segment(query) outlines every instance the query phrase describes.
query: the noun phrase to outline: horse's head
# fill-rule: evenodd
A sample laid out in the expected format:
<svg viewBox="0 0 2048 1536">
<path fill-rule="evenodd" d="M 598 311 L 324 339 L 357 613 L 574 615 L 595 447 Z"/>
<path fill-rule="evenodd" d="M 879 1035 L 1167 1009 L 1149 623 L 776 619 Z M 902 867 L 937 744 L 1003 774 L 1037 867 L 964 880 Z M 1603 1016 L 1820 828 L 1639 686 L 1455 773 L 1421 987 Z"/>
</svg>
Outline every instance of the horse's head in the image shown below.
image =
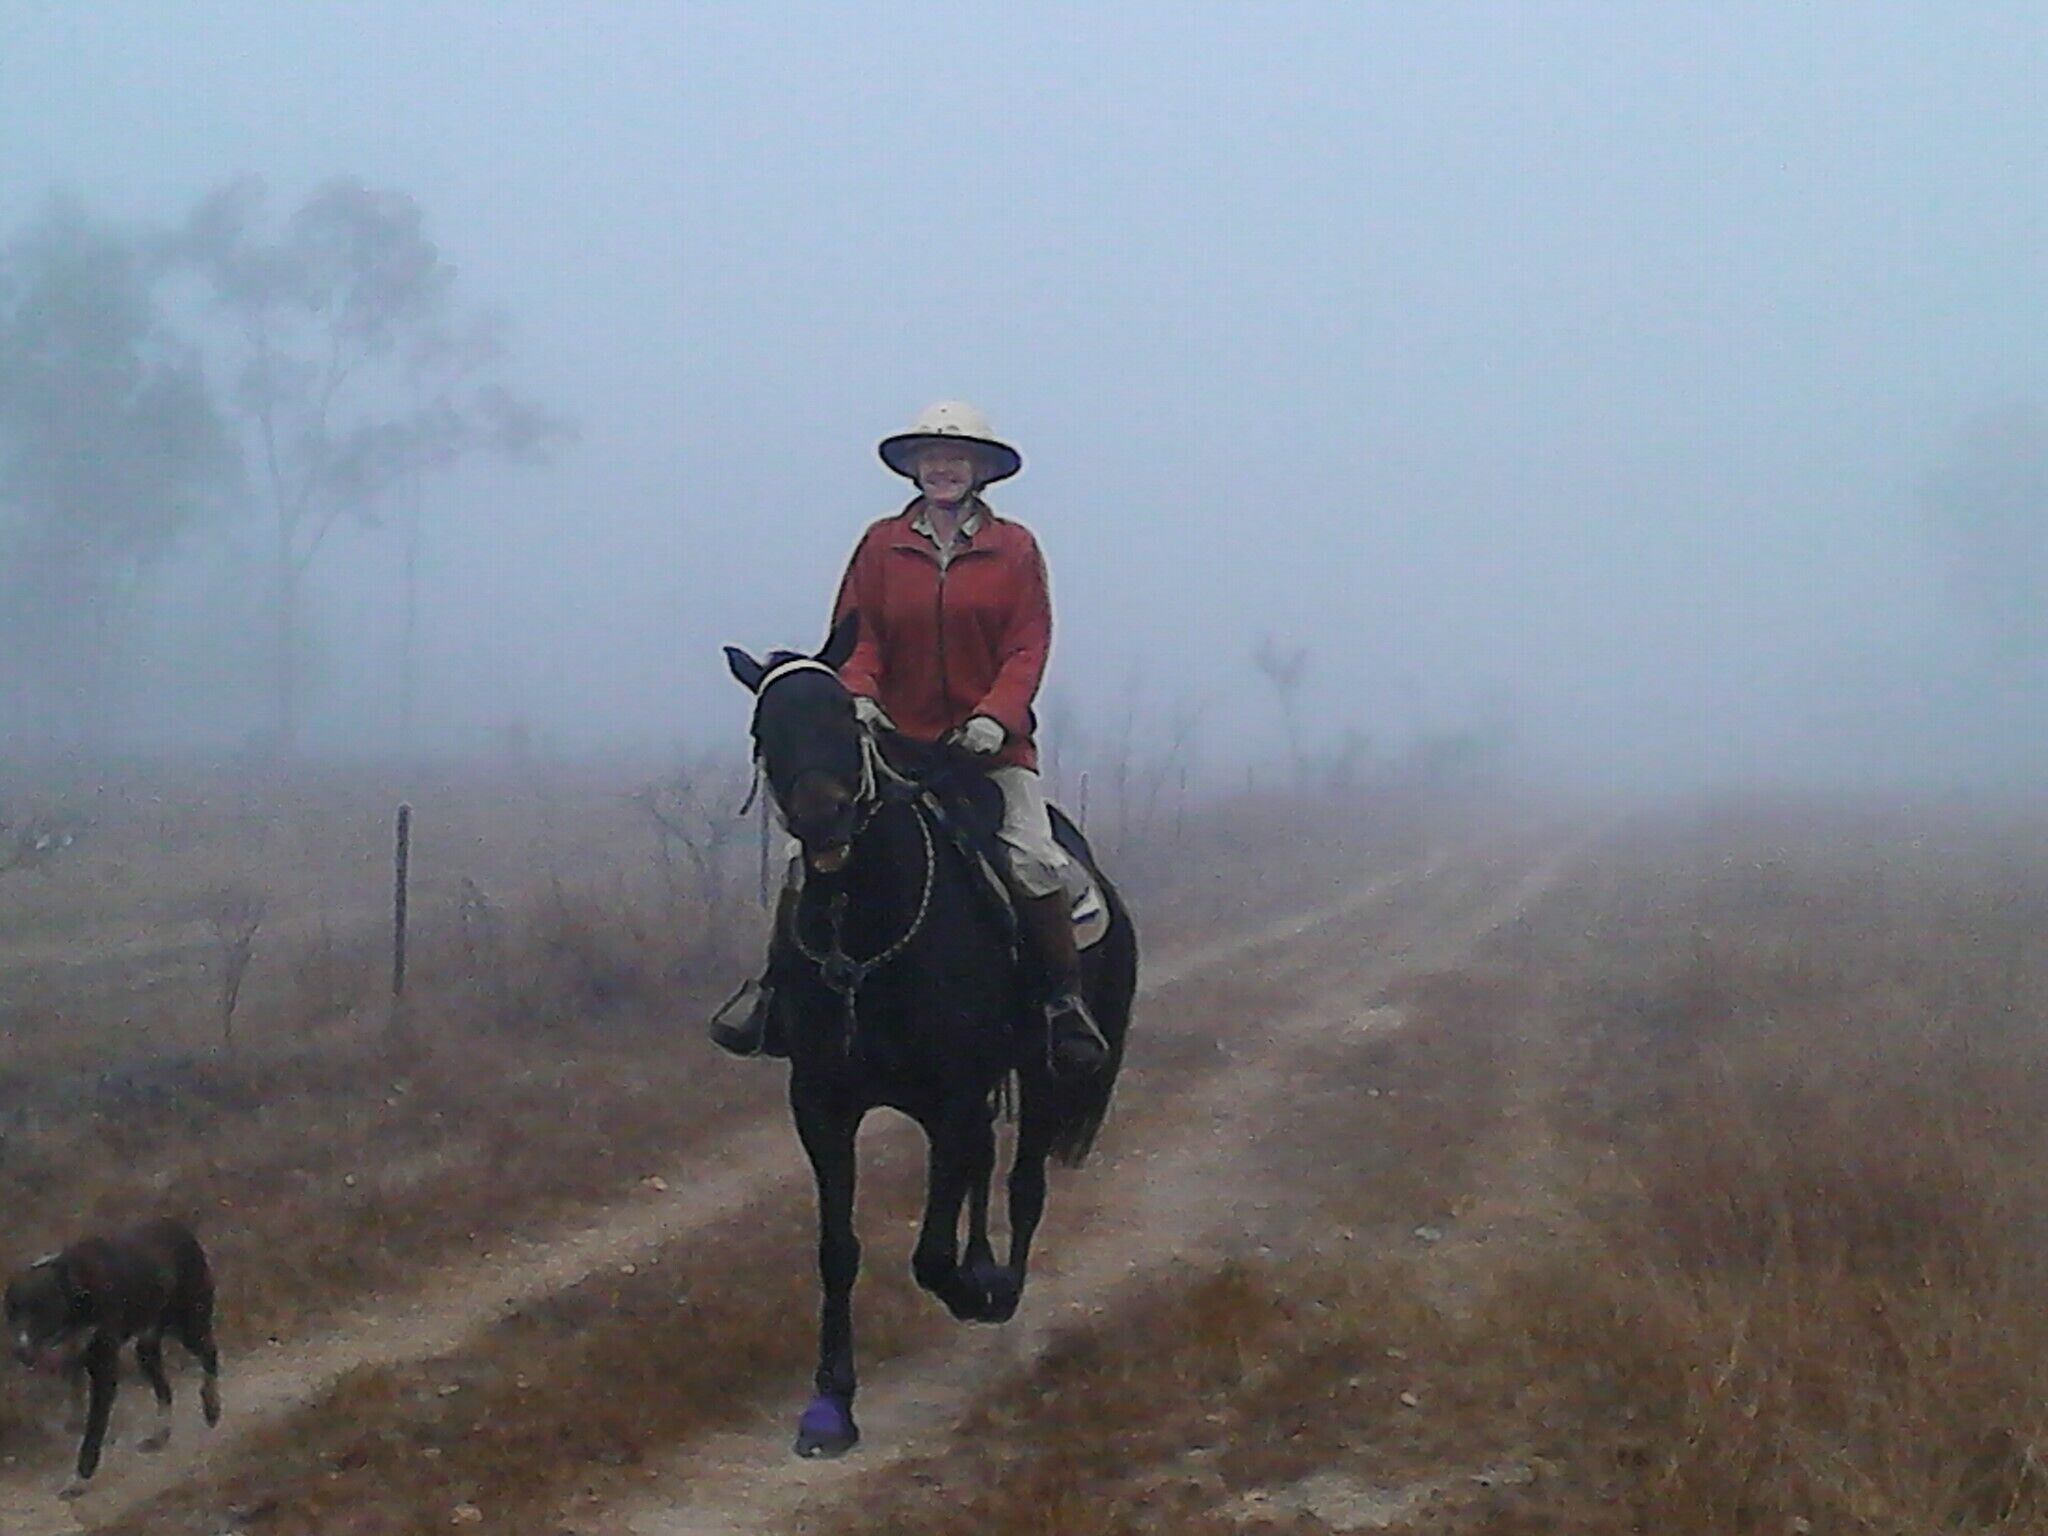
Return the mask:
<svg viewBox="0 0 2048 1536">
<path fill-rule="evenodd" d="M 801 845 L 808 865 L 819 873 L 835 873 L 845 865 L 858 827 L 868 772 L 863 728 L 855 716 L 851 694 L 837 678 L 837 669 L 851 654 L 858 632 L 858 615 L 849 612 L 834 628 L 824 647 L 813 656 L 775 650 L 763 662 L 732 646 L 724 650 L 734 677 L 756 696 L 751 730 L 755 756 L 788 829 Z"/>
</svg>

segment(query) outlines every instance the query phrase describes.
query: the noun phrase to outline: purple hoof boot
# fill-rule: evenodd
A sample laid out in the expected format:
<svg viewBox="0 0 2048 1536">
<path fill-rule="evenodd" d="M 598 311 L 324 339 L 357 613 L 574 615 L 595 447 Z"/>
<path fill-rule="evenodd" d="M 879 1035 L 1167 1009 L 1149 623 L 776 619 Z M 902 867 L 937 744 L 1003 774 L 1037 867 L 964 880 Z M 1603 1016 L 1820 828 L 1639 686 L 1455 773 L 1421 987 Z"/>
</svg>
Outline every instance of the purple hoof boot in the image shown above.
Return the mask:
<svg viewBox="0 0 2048 1536">
<path fill-rule="evenodd" d="M 809 1403 L 800 1417 L 794 1448 L 798 1455 L 807 1458 L 833 1457 L 846 1453 L 858 1442 L 859 1434 L 848 1403 L 830 1394 L 820 1394 Z"/>
</svg>

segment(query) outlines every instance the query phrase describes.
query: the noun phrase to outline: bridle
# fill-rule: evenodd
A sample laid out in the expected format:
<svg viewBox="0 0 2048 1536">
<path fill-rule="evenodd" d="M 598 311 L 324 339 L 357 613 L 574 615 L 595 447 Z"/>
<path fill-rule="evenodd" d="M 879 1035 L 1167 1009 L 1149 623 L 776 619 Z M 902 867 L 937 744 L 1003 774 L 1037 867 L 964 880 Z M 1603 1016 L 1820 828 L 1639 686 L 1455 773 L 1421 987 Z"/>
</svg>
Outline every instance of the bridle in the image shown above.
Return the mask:
<svg viewBox="0 0 2048 1536">
<path fill-rule="evenodd" d="M 872 975 L 903 955 L 922 931 L 930 914 L 938 864 L 924 789 L 890 765 L 881 752 L 874 727 L 863 723 L 860 727 L 861 777 L 852 800 L 857 816 L 847 843 L 856 844 L 879 810 L 890 801 L 908 803 L 915 816 L 922 844 L 923 874 L 917 907 L 904 931 L 888 945 L 864 958 L 856 958 L 845 948 L 844 927 L 849 900 L 847 891 L 838 891 L 827 904 L 828 944 L 818 949 L 804 939 L 801 908 L 792 915 L 788 935 L 795 950 L 816 969 L 822 983 L 841 999 L 844 1019 L 842 1051 L 851 1057 L 858 1033 L 857 993 Z M 837 678 L 834 669 L 814 659 L 799 657 L 778 664 L 764 676 L 756 689 L 757 706 L 772 684 L 795 672 L 815 670 Z M 756 736 L 755 783 L 749 806 L 767 775 Z"/>
</svg>

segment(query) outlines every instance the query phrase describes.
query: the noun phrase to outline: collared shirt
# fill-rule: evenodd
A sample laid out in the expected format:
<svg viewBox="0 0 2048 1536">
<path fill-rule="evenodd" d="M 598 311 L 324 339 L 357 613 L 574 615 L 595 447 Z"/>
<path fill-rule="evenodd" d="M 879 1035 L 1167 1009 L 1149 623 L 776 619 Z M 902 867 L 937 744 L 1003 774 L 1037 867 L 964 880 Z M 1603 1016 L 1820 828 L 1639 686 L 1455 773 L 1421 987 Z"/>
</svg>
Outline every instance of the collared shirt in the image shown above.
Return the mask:
<svg viewBox="0 0 2048 1536">
<path fill-rule="evenodd" d="M 921 535 L 931 542 L 942 570 L 949 566 L 953 558 L 964 547 L 970 545 L 984 523 L 984 505 L 978 499 L 966 518 L 956 525 L 954 538 L 941 541 L 930 518 L 929 510 L 920 499 L 918 515 L 910 523 L 911 531 Z"/>
</svg>

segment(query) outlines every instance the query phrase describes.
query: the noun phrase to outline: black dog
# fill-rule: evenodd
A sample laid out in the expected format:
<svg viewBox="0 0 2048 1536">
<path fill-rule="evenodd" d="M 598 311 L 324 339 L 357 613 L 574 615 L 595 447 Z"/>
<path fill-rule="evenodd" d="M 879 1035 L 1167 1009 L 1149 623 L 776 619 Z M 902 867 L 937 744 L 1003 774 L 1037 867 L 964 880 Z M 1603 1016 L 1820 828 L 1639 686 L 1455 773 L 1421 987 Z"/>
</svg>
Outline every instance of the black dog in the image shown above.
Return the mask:
<svg viewBox="0 0 2048 1536">
<path fill-rule="evenodd" d="M 138 1362 L 153 1389 L 158 1407 L 158 1426 L 138 1447 L 145 1451 L 159 1451 L 169 1440 L 172 1391 L 163 1369 L 161 1336 L 170 1332 L 203 1366 L 202 1405 L 208 1426 L 219 1421 L 218 1356 L 212 1333 L 214 1286 L 205 1253 L 189 1227 L 165 1217 L 108 1237 L 89 1237 L 28 1267 L 10 1279 L 5 1292 L 5 1326 L 16 1357 L 33 1370 L 84 1377 L 90 1386 L 86 1424 L 73 1481 L 62 1492 L 67 1499 L 81 1495 L 97 1467 L 117 1385 L 119 1349 L 132 1337 Z"/>
</svg>

